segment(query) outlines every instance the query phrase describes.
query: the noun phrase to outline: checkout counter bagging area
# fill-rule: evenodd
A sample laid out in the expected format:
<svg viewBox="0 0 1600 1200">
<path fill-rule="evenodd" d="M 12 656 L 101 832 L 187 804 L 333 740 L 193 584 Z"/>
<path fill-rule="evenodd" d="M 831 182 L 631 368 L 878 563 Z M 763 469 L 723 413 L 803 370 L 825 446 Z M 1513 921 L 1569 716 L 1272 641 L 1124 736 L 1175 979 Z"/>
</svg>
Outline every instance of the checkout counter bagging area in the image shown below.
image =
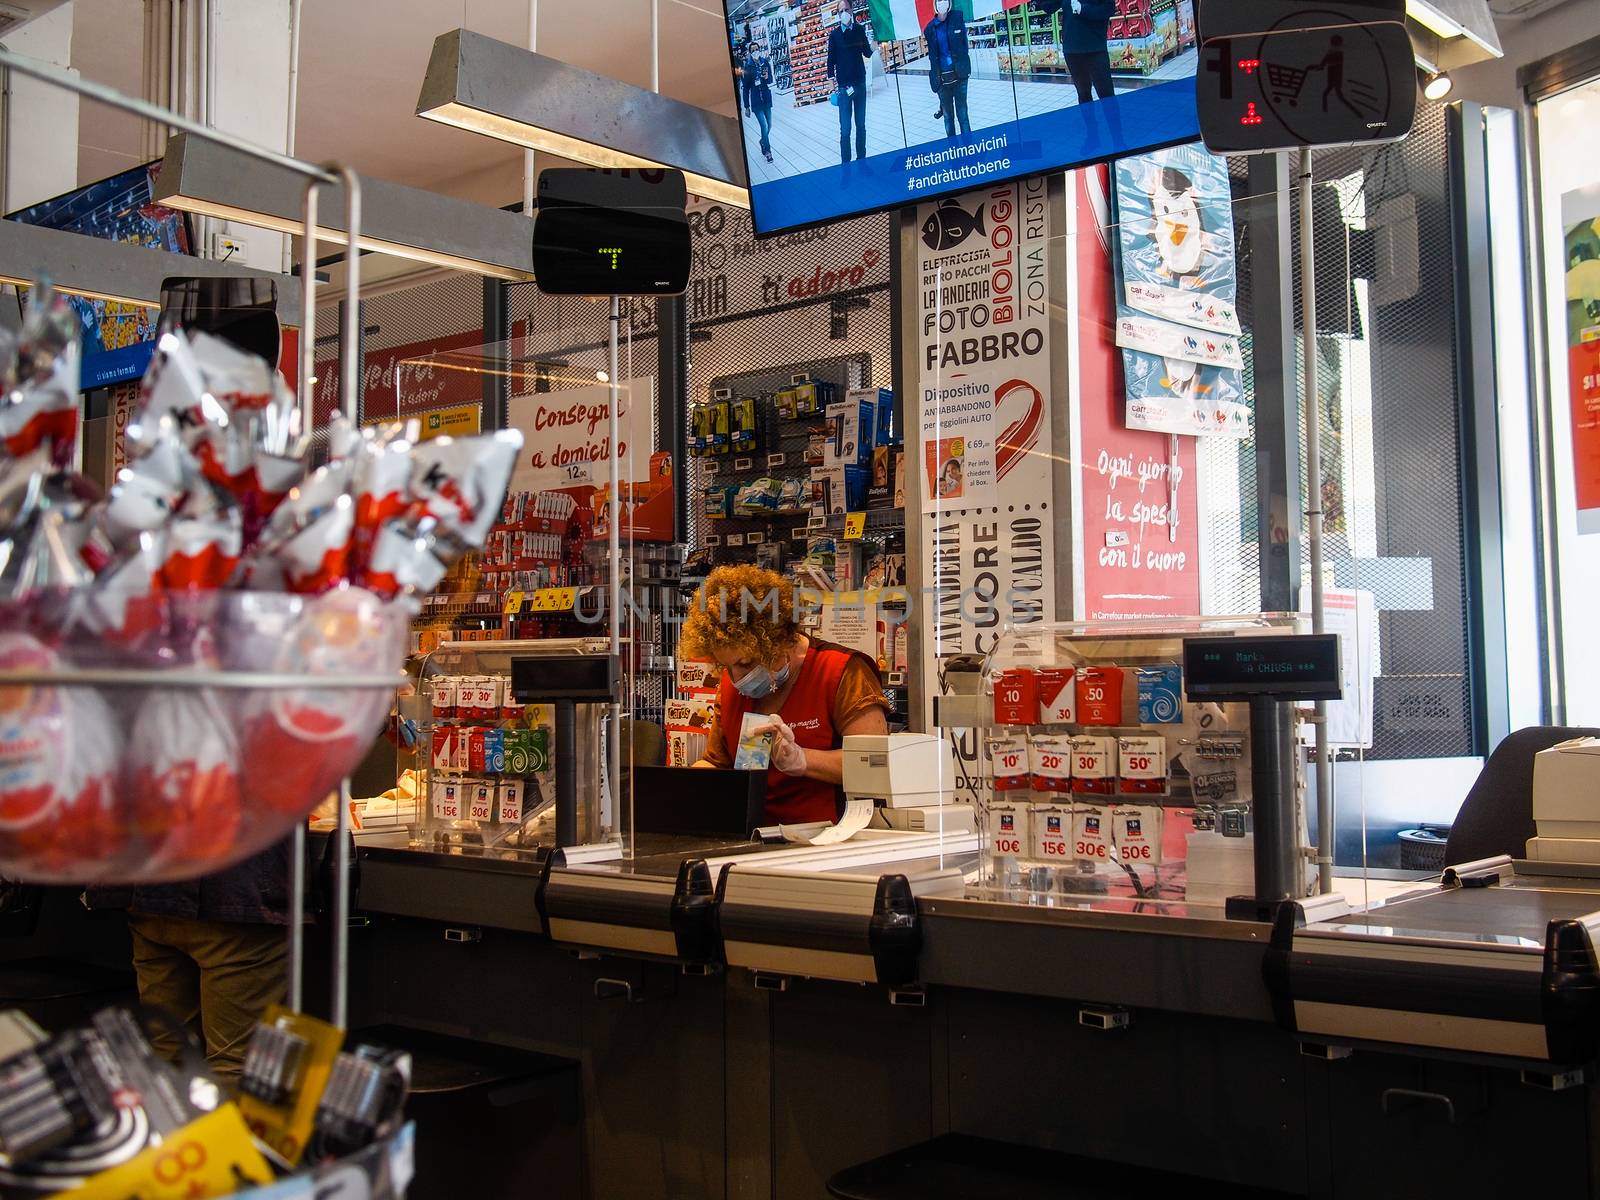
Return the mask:
<svg viewBox="0 0 1600 1200">
<path fill-rule="evenodd" d="M 1600 1195 L 1594 1063 L 1600 1026 L 1600 865 L 1499 856 L 1405 882 L 1359 878 L 1319 896 L 1307 830 L 1305 756 L 1295 750 L 1309 701 L 1339 696 L 1339 645 L 1295 616 L 1012 627 L 982 661 L 949 674 L 932 731 L 846 739 L 843 816 L 837 826 L 763 826 L 761 773 L 661 767 L 665 755 L 613 702 L 625 665 L 604 639 L 440 644 L 424 661 L 415 703 L 424 715 L 421 802 L 404 832 L 361 836 L 350 983 L 352 1025 L 407 1029 L 480 1047 L 485 1066 L 452 1098 L 452 1168 L 473 1193 L 650 1197 L 977 1196 L 1042 1185 L 1039 1195 L 1145 1195 L 1170 1185 L 1229 1195 L 1438 1195 L 1488 1187 L 1546 1196 Z M 1589 851 L 1600 754 L 1583 742 L 1537 755 L 1534 802 L 1541 837 Z M 464 782 L 458 812 L 428 779 L 434 738 L 478 740 L 490 725 L 484 772 L 507 756 L 487 794 Z M 461 703 L 475 680 L 499 677 L 497 700 Z"/>
</svg>

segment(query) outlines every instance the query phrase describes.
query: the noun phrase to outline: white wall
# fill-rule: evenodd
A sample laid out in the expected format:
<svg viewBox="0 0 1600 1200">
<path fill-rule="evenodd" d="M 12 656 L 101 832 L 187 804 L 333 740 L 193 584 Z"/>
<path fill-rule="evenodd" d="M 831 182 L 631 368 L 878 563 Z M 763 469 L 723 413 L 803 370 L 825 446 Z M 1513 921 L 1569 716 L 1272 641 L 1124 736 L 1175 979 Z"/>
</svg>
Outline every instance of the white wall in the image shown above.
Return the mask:
<svg viewBox="0 0 1600 1200">
<path fill-rule="evenodd" d="M 1516 69 L 1600 34 L 1600 0 L 1568 0 L 1563 4 L 1525 21 L 1502 23 L 1499 27 L 1504 57 L 1450 71 L 1455 84 L 1450 98 L 1474 100 L 1486 105 L 1517 107 L 1521 99 L 1515 81 Z"/>
<path fill-rule="evenodd" d="M 283 151 L 287 143 L 288 78 L 290 50 L 289 0 L 215 0 L 212 125 L 271 149 Z M 245 253 L 235 258 L 260 269 L 278 271 L 283 268 L 283 234 L 213 220 L 211 227 L 245 240 Z M 340 113 L 317 114 L 318 119 L 338 121 Z"/>
<path fill-rule="evenodd" d="M 78 184 L 79 96 L 58 87 L 14 73 L 11 78 L 10 138 L 5 171 L 5 211 L 13 211 L 73 189 Z M 70 66 L 73 37 L 73 4 L 66 4 L 29 23 L 5 40 L 10 51 L 65 67 Z"/>
</svg>

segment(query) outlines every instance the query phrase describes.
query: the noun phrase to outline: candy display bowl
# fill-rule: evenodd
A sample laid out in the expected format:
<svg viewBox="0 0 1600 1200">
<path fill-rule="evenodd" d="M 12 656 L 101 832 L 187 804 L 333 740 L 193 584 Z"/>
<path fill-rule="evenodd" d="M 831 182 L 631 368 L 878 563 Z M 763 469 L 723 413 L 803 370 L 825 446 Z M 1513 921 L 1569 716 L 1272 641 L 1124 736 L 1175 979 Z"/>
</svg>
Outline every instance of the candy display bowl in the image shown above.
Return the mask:
<svg viewBox="0 0 1600 1200">
<path fill-rule="evenodd" d="M 359 763 L 387 716 L 407 646 L 409 607 L 347 587 L 315 597 L 227 590 L 120 597 L 89 589 L 40 597 L 25 607 L 0 611 L 0 876 L 46 883 L 150 883 L 193 879 L 230 866 L 285 837 Z"/>
</svg>

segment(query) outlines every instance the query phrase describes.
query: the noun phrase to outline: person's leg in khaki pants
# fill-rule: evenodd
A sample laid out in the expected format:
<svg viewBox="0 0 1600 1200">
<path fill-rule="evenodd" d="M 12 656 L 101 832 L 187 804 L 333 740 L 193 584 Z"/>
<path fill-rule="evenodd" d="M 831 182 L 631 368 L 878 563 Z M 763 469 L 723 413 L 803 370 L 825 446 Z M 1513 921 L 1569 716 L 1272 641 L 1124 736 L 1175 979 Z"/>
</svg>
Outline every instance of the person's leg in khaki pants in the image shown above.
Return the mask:
<svg viewBox="0 0 1600 1200">
<path fill-rule="evenodd" d="M 218 1076 L 229 1083 L 237 1079 L 253 1029 L 269 1005 L 282 1000 L 286 985 L 287 931 L 281 927 L 132 914 L 128 921 L 134 936 L 134 960 L 141 1002 L 162 1007 L 203 1036 L 208 1064 Z M 170 1058 L 178 1048 L 157 1039 L 156 1049 Z"/>
</svg>

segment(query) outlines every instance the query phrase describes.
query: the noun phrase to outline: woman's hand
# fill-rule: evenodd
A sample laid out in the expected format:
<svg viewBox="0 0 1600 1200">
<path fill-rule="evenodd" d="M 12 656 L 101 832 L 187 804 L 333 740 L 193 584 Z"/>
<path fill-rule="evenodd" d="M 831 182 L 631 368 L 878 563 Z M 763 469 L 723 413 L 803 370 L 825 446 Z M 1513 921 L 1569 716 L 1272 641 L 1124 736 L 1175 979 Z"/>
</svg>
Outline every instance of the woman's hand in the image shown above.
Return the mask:
<svg viewBox="0 0 1600 1200">
<path fill-rule="evenodd" d="M 795 739 L 793 731 L 780 717 L 774 715 L 771 719 L 770 727 L 775 731 L 775 739 L 772 753 L 772 766 L 784 774 L 799 776 L 805 775 L 807 770 L 807 757 L 805 749 L 799 746 Z"/>
</svg>

